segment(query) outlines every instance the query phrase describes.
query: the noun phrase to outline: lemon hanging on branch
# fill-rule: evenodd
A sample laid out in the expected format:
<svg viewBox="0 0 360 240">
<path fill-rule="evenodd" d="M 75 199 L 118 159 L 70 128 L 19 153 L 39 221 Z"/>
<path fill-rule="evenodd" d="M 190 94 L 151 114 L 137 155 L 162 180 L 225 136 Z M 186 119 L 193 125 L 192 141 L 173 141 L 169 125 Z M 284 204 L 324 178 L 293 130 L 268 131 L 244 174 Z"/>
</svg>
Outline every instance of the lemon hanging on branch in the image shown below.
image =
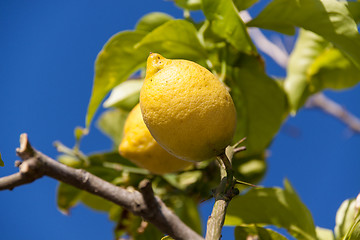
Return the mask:
<svg viewBox="0 0 360 240">
<path fill-rule="evenodd" d="M 177 158 L 166 151 L 154 140 L 143 121 L 139 104 L 138 104 L 130 112 L 126 120 L 124 128 L 124 136 L 119 146 L 119 151 L 121 155 L 143 168 L 147 169 L 151 172 L 157 174 L 162 174 L 174 172 L 181 170 L 191 165 L 191 163 Z"/>
<path fill-rule="evenodd" d="M 172 154 L 184 160 L 191 161 L 201 161 L 206 160 L 221 154 L 231 141 L 236 127 L 236 110 L 232 99 L 229 93 L 223 84 L 209 71 L 205 68 L 193 62 L 185 60 L 173 60 L 167 59 L 156 53 L 151 53 L 147 61 L 146 77 L 140 93 L 140 105 L 144 121 L 155 140 L 165 149 Z"/>
</svg>

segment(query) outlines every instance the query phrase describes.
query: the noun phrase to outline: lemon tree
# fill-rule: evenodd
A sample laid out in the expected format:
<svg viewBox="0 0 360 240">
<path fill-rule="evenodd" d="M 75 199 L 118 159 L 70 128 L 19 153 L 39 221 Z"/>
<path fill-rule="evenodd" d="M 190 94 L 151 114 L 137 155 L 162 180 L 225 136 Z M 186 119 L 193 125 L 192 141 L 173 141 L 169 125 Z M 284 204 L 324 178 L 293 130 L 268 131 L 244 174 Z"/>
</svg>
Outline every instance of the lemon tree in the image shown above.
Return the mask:
<svg viewBox="0 0 360 240">
<path fill-rule="evenodd" d="M 192 229 L 201 234 L 205 231 L 197 208 L 200 203 L 212 197 L 215 191 L 215 199 L 227 200 L 225 225 L 234 226 L 234 239 L 285 239 L 289 236 L 306 240 L 359 239 L 359 200 L 349 199 L 342 204 L 337 214 L 335 230 L 319 228 L 315 224 L 309 211 L 288 181 L 284 180 L 284 187 L 263 187 L 251 188 L 243 183 L 259 184 L 267 170 L 267 150 L 289 115 L 295 115 L 313 95 L 327 89 L 342 90 L 358 85 L 360 78 L 360 38 L 358 24 L 360 18 L 360 3 L 334 0 L 273 0 L 252 19 L 246 19 L 243 11 L 250 9 L 258 1 L 224 0 L 174 0 L 175 4 L 184 11 L 184 19 L 176 19 L 165 13 L 156 12 L 147 14 L 140 19 L 133 30 L 119 32 L 109 39 L 96 59 L 94 83 L 86 117 L 86 129 L 92 123 L 96 112 L 104 99 L 104 109 L 96 125 L 113 140 L 113 147 L 110 151 L 86 156 L 79 153 L 79 143 L 58 158 L 63 163 L 76 168 L 82 168 L 116 185 L 132 189 L 144 178 L 151 179 L 155 193 Z M 109 214 L 110 219 L 116 222 L 115 237 L 131 236 L 135 239 L 161 239 L 164 235 L 150 223 L 144 227 L 140 217 L 133 215 L 116 205 L 61 183 L 58 189 L 58 207 L 66 213 L 79 202 Z M 275 79 L 267 74 L 263 52 L 270 50 L 262 48 L 248 32 L 254 28 L 266 29 L 283 34 L 296 34 L 296 43 L 286 64 L 286 76 L 282 79 Z M 220 176 L 218 163 L 213 159 L 222 154 L 233 162 L 226 162 L 228 177 L 235 181 L 229 198 L 229 184 L 219 191 Z M 235 144 L 245 137 L 246 151 L 240 151 L 241 147 Z M 274 226 L 286 230 L 286 236 L 267 226 Z M 202 17 L 199 21 L 192 18 L 193 12 L 202 12 Z M 82 139 L 84 131 L 76 131 L 77 140 Z"/>
</svg>

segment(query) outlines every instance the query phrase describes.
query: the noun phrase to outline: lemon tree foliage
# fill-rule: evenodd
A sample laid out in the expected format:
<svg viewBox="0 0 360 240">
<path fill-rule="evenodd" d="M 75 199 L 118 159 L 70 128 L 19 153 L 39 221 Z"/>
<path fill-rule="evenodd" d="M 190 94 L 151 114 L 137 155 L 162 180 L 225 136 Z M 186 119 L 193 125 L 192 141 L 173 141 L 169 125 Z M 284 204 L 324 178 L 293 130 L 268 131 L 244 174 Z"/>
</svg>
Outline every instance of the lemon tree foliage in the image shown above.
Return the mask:
<svg viewBox="0 0 360 240">
<path fill-rule="evenodd" d="M 212 196 L 212 191 L 220 181 L 219 170 L 214 158 L 181 167 L 174 173 L 155 171 L 126 154 L 120 155 L 118 150 L 121 141 L 133 141 L 136 137 L 124 138 L 124 126 L 132 109 L 138 104 L 140 92 L 146 72 L 146 61 L 150 52 L 160 54 L 168 59 L 190 60 L 209 70 L 223 83 L 230 94 L 236 109 L 236 129 L 231 145 L 246 137 L 247 150 L 234 155 L 232 161 L 234 175 L 238 180 L 255 184 L 260 183 L 267 170 L 267 150 L 282 125 L 289 115 L 297 112 L 311 95 L 327 89 L 342 90 L 357 85 L 360 80 L 360 37 L 357 24 L 360 20 L 360 3 L 355 1 L 319 0 L 273 0 L 248 22 L 244 22 L 238 11 L 250 9 L 258 0 L 174 0 L 174 4 L 184 12 L 184 19 L 177 19 L 165 13 L 159 12 L 148 13 L 136 23 L 133 30 L 121 31 L 110 38 L 98 55 L 95 64 L 95 73 L 92 93 L 86 117 L 86 129 L 77 128 L 74 133 L 77 143 L 73 149 L 61 148 L 60 162 L 76 168 L 82 168 L 114 184 L 130 190 L 136 188 L 143 178 L 151 179 L 154 191 L 186 224 L 200 234 L 204 231 L 198 208 L 199 204 Z M 235 226 L 234 239 L 257 239 L 282 240 L 287 238 L 277 232 L 276 228 L 283 228 L 296 239 L 322 240 L 360 239 L 359 200 L 351 199 L 344 201 L 336 214 L 336 226 L 334 230 L 316 227 L 311 214 L 289 183 L 285 181 L 285 188 L 271 187 L 249 188 L 237 183 L 240 194 L 231 201 L 228 208 L 225 224 Z M 61 183 L 58 188 L 58 209 L 67 214 L 80 202 L 95 210 L 105 212 L 114 223 L 114 233 L 116 237 L 127 235 L 135 239 L 170 239 L 149 223 L 143 222 L 141 218 L 114 204 L 68 185 Z M 253 43 L 248 30 L 253 27 L 270 30 L 283 34 L 297 34 L 295 47 L 291 51 L 284 79 L 275 79 L 265 72 L 266 63 Z M 102 101 L 104 109 L 97 121 L 98 128 L 113 141 L 113 146 L 109 151 L 86 155 L 82 154 L 79 147 L 80 140 L 85 135 Z M 140 160 L 151 165 L 154 151 L 142 152 L 141 147 L 132 146 Z M 203 19 L 196 22 L 191 16 L 193 11 L 202 11 Z M 140 137 L 134 144 L 146 144 L 145 140 L 153 138 Z M 201 124 L 211 126 L 211 119 Z M 177 98 L 176 91 L 169 98 Z M 0 166 L 4 165 L 0 155 Z M 162 161 L 167 161 L 165 157 L 160 157 Z M 135 135 L 141 135 L 136 129 Z"/>
<path fill-rule="evenodd" d="M 360 198 L 358 195 L 357 199 L 348 199 L 343 202 L 338 210 L 336 214 L 336 218 L 335 235 L 336 239 L 345 239 L 343 240 L 359 239 L 360 237 L 360 215 L 359 208 L 360 202 Z"/>
<path fill-rule="evenodd" d="M 245 194 L 235 198 L 230 202 L 225 223 L 227 225 L 236 225 L 248 224 L 271 225 L 287 229 L 292 235 L 298 239 L 317 239 L 313 220 L 310 212 L 301 201 L 288 181 L 285 181 L 285 188 L 258 188 L 252 189 Z M 249 207 L 250 205 L 255 207 Z"/>
<path fill-rule="evenodd" d="M 255 225 L 245 225 L 241 226 L 237 226 L 235 229 L 235 239 L 238 240 L 243 239 L 247 239 L 250 237 L 257 237 L 262 240 L 286 240 L 286 237 L 270 229 L 263 228 L 259 226 Z"/>
</svg>

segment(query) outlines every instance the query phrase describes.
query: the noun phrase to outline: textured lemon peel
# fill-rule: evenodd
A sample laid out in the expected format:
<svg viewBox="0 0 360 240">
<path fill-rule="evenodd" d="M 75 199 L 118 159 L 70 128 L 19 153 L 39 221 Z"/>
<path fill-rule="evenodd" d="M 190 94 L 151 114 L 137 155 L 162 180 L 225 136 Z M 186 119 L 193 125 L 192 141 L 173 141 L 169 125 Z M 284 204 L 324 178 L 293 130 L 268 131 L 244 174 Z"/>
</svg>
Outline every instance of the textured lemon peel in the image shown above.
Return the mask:
<svg viewBox="0 0 360 240">
<path fill-rule="evenodd" d="M 129 114 L 124 127 L 124 136 L 119 146 L 119 151 L 121 155 L 143 168 L 147 169 L 151 172 L 157 174 L 164 174 L 179 171 L 193 164 L 179 159 L 165 151 L 153 138 L 147 128 L 142 118 L 139 104 L 134 107 L 134 108 Z"/>
<path fill-rule="evenodd" d="M 201 66 L 193 62 L 185 60 L 169 60 L 156 53 L 151 53 L 148 59 L 147 66 L 146 79 L 140 93 L 140 104 L 145 124 L 147 125 L 152 135 L 161 146 L 169 152 L 182 159 L 189 161 L 202 161 L 213 157 L 222 153 L 226 147 L 230 144 L 235 130 L 236 120 L 236 111 L 230 95 L 223 84 L 209 71 Z"/>
</svg>

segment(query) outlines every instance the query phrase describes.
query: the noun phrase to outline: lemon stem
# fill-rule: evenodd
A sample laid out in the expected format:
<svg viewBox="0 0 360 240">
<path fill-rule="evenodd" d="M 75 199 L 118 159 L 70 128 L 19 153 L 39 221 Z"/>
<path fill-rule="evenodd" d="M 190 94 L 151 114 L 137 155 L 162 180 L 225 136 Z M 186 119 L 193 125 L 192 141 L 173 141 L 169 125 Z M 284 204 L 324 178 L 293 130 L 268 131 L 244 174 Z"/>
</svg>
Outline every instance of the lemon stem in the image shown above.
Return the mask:
<svg viewBox="0 0 360 240">
<path fill-rule="evenodd" d="M 217 161 L 219 162 L 220 166 L 221 181 L 219 185 L 216 189 L 214 194 L 215 200 L 214 206 L 211 215 L 208 220 L 207 225 L 206 240 L 219 240 L 221 237 L 221 231 L 224 223 L 226 212 L 227 207 L 230 201 L 234 195 L 234 188 L 235 182 L 233 177 L 232 166 L 230 161 L 225 152 L 218 156 L 217 157 Z"/>
</svg>

